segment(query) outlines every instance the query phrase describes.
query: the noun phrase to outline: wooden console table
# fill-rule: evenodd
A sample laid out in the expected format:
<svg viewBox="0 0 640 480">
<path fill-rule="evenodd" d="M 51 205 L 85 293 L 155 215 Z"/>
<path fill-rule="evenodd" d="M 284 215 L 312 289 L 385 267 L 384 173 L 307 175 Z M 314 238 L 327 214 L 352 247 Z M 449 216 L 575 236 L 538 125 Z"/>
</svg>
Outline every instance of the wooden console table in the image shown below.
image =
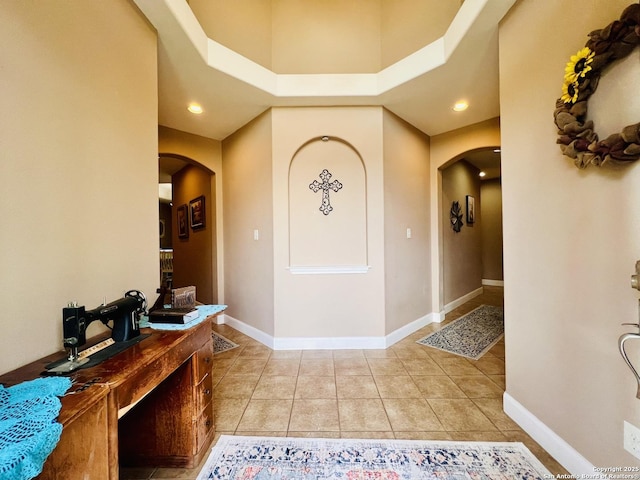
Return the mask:
<svg viewBox="0 0 640 480">
<path fill-rule="evenodd" d="M 197 466 L 208 450 L 214 436 L 214 425 L 211 370 L 213 358 L 213 346 L 210 317 L 196 326 L 183 331 L 157 331 L 143 328 L 141 333 L 151 335 L 139 343 L 94 367 L 78 370 L 71 375 L 74 384 L 62 400 L 62 408 L 58 420 L 64 427 L 60 441 L 45 463 L 39 479 L 74 479 L 118 480 L 119 464 L 130 465 L 167 466 L 190 468 Z M 0 383 L 9 386 L 36 378 L 44 371 L 46 365 L 61 358 L 65 354 L 57 353 L 0 376 Z"/>
</svg>

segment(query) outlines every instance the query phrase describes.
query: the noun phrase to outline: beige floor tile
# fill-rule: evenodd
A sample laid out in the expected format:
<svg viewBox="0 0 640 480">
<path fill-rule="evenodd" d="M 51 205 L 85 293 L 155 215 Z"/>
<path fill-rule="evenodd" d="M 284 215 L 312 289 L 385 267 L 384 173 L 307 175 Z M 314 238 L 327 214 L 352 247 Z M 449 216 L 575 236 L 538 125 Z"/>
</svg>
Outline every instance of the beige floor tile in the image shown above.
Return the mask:
<svg viewBox="0 0 640 480">
<path fill-rule="evenodd" d="M 264 375 L 270 375 L 297 376 L 299 371 L 300 362 L 300 358 L 275 358 L 271 357 L 268 361 L 262 373 Z"/>
<path fill-rule="evenodd" d="M 340 438 L 340 431 L 324 431 L 320 432 L 316 431 L 306 432 L 290 431 L 287 433 L 287 437 L 313 438 L 336 438 L 334 439 Z"/>
<path fill-rule="evenodd" d="M 278 437 L 287 437 L 287 430 L 279 431 L 244 431 L 236 430 L 235 435 L 245 436 Z"/>
<path fill-rule="evenodd" d="M 336 399 L 336 385 L 334 376 L 299 376 L 298 379 L 295 391 L 295 398 L 317 399 L 326 398 Z"/>
<path fill-rule="evenodd" d="M 391 427 L 382 402 L 380 399 L 339 399 L 338 402 L 340 418 L 340 431 L 390 431 Z"/>
<path fill-rule="evenodd" d="M 216 430 L 234 432 L 237 427 L 249 401 L 249 398 L 220 398 L 214 400 L 215 424 Z"/>
<path fill-rule="evenodd" d="M 503 390 L 499 387 L 489 378 L 483 375 L 469 375 L 463 376 L 451 375 L 450 378 L 469 398 L 502 398 Z"/>
<path fill-rule="evenodd" d="M 504 375 L 487 375 L 487 377 L 491 379 L 494 383 L 504 391 L 506 388 L 506 376 Z"/>
<path fill-rule="evenodd" d="M 337 399 L 295 399 L 293 406 L 290 424 L 289 425 L 289 431 L 304 432 L 321 432 L 334 431 L 339 432 L 340 428 Z"/>
<path fill-rule="evenodd" d="M 474 362 L 474 366 L 484 373 L 486 374 L 505 375 L 505 363 L 504 358 L 500 358 L 489 354 L 486 354 L 478 360 Z"/>
<path fill-rule="evenodd" d="M 421 358 L 415 358 L 401 359 L 404 367 L 410 375 L 445 375 L 445 373 L 439 365 L 428 356 Z"/>
<path fill-rule="evenodd" d="M 304 352 L 300 365 L 299 376 L 305 376 L 309 375 L 314 376 L 331 376 L 335 374 L 334 369 L 333 358 L 305 357 Z"/>
<path fill-rule="evenodd" d="M 302 359 L 317 358 L 315 359 L 324 358 L 328 358 L 333 359 L 333 354 L 332 350 L 302 350 Z"/>
<path fill-rule="evenodd" d="M 367 375 L 371 374 L 367 361 L 363 355 L 360 357 L 342 357 L 334 358 L 335 375 Z"/>
<path fill-rule="evenodd" d="M 425 399 L 419 399 L 382 399 L 384 406 L 394 431 L 440 431 L 445 430 L 432 409 Z"/>
<path fill-rule="evenodd" d="M 341 438 L 356 439 L 393 439 L 396 437 L 392 431 L 343 431 L 341 433 Z"/>
<path fill-rule="evenodd" d="M 492 347 L 489 352 L 490 353 L 495 356 L 501 358 L 505 359 L 505 345 L 504 340 L 501 340 Z"/>
<path fill-rule="evenodd" d="M 502 398 L 474 398 L 473 401 L 480 409 L 494 424 L 499 430 L 519 430 L 520 427 L 504 413 L 503 407 Z"/>
<path fill-rule="evenodd" d="M 261 375 L 267 362 L 267 358 L 238 357 L 237 359 L 229 369 L 228 374 L 231 375 Z"/>
<path fill-rule="evenodd" d="M 370 350 L 365 350 L 364 353 L 365 358 L 397 358 L 396 353 L 391 349 L 372 349 Z"/>
<path fill-rule="evenodd" d="M 395 431 L 395 439 L 409 440 L 413 440 L 436 441 L 441 440 L 446 441 L 451 440 L 451 435 L 447 432 L 442 431 L 436 432 L 412 431 Z"/>
<path fill-rule="evenodd" d="M 237 431 L 286 431 L 288 428 L 292 406 L 292 400 L 275 400 L 251 399 L 248 404 L 237 427 Z"/>
<path fill-rule="evenodd" d="M 474 366 L 471 362 L 466 359 L 461 357 L 455 358 L 442 358 L 436 359 L 436 361 L 440 367 L 444 370 L 447 375 L 484 375 L 481 371 Z"/>
<path fill-rule="evenodd" d="M 241 348 L 237 348 L 230 350 L 216 354 L 214 356 L 214 364 L 217 362 L 224 360 L 230 361 L 234 361 L 238 357 L 241 350 Z"/>
<path fill-rule="evenodd" d="M 428 354 L 428 357 L 435 361 L 439 364 L 441 360 L 446 359 L 458 359 L 463 358 L 457 355 L 434 348 L 425 346 L 424 347 Z"/>
<path fill-rule="evenodd" d="M 336 380 L 337 394 L 338 398 L 381 398 L 372 375 L 366 375 L 364 376 L 336 376 Z"/>
<path fill-rule="evenodd" d="M 464 392 L 453 382 L 449 376 L 443 375 L 433 375 L 431 376 L 413 376 L 412 378 L 424 397 L 428 399 L 431 398 L 467 398 Z"/>
<path fill-rule="evenodd" d="M 402 362 L 399 358 L 368 358 L 367 360 L 372 374 L 377 375 L 406 375 L 408 374 Z"/>
<path fill-rule="evenodd" d="M 376 375 L 374 378 L 377 388 L 381 398 L 422 398 L 421 392 L 413 381 L 411 376 L 407 375 L 389 376 L 382 376 Z"/>
<path fill-rule="evenodd" d="M 446 430 L 450 432 L 458 431 L 462 432 L 481 431 L 490 431 L 497 430 L 493 424 L 470 399 L 428 399 L 429 404 Z"/>
<path fill-rule="evenodd" d="M 260 377 L 257 375 L 233 375 L 227 374 L 220 380 L 214 389 L 214 398 L 247 398 L 251 397 Z"/>
<path fill-rule="evenodd" d="M 259 344 L 260 345 L 256 345 L 248 346 L 241 350 L 240 357 L 263 358 L 268 358 L 271 354 L 271 349 L 263 345 Z"/>
<path fill-rule="evenodd" d="M 414 339 L 406 339 L 392 347 L 398 357 L 404 359 L 419 358 L 423 358 L 428 357 L 428 353 L 422 345 L 416 344 Z"/>
<path fill-rule="evenodd" d="M 300 359 L 302 356 L 302 350 L 276 350 L 271 352 L 270 358 L 285 359 Z"/>
<path fill-rule="evenodd" d="M 345 358 L 365 358 L 364 350 L 360 349 L 339 349 L 337 350 L 332 350 L 334 359 Z"/>
<path fill-rule="evenodd" d="M 254 399 L 293 399 L 296 387 L 297 376 L 264 375 L 263 375 L 258 382 L 254 390 L 252 397 Z"/>
<path fill-rule="evenodd" d="M 451 439 L 455 441 L 472 441 L 495 442 L 503 442 L 508 441 L 506 436 L 502 432 L 496 431 L 479 431 L 473 432 L 450 432 Z"/>
</svg>

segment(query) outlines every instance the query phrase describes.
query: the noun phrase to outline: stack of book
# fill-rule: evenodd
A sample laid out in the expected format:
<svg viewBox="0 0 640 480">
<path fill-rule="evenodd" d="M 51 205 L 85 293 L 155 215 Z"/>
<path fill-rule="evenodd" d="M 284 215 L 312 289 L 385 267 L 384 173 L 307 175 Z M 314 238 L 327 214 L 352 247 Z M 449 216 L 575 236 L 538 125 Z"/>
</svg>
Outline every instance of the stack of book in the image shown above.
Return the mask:
<svg viewBox="0 0 640 480">
<path fill-rule="evenodd" d="M 155 310 L 149 313 L 149 322 L 154 323 L 167 323 L 186 324 L 198 318 L 199 314 L 197 308 L 164 308 Z"/>
</svg>

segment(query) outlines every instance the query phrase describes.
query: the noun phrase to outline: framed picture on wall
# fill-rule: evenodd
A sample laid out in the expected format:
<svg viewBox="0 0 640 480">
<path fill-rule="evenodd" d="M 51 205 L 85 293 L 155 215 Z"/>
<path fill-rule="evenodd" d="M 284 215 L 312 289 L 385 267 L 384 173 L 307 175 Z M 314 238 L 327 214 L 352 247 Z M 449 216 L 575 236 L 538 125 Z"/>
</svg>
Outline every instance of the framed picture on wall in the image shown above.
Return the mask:
<svg viewBox="0 0 640 480">
<path fill-rule="evenodd" d="M 473 196 L 467 195 L 466 198 L 466 220 L 467 224 L 473 224 L 475 221 L 475 200 Z"/>
<path fill-rule="evenodd" d="M 205 197 L 202 195 L 190 201 L 189 205 L 191 228 L 195 230 L 197 229 L 201 229 L 205 227 Z"/>
<path fill-rule="evenodd" d="M 178 238 L 188 238 L 189 234 L 188 225 L 188 212 L 187 205 L 183 204 L 177 208 L 177 218 Z"/>
</svg>

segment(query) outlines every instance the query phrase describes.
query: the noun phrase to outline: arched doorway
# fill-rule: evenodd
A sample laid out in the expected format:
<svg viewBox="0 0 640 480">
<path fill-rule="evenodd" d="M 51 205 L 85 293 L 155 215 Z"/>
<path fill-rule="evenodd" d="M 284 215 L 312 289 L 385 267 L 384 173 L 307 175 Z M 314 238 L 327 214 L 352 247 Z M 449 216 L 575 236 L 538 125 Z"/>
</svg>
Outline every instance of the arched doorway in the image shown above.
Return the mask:
<svg viewBox="0 0 640 480">
<path fill-rule="evenodd" d="M 502 259 L 502 218 L 500 152 L 499 147 L 487 147 L 464 152 L 443 165 L 439 172 L 441 180 L 440 208 L 442 213 L 441 232 L 440 266 L 442 291 L 442 311 L 446 313 L 481 293 L 484 285 L 503 286 Z M 459 231 L 454 230 L 451 218 L 451 212 L 454 202 L 459 203 L 462 225 Z M 472 204 L 475 210 L 474 218 L 469 218 L 469 210 Z"/>
<path fill-rule="evenodd" d="M 177 154 L 161 153 L 159 157 L 159 184 L 166 189 L 170 188 L 170 200 L 168 210 L 166 200 L 160 200 L 161 237 L 161 280 L 173 287 L 196 285 L 197 301 L 207 304 L 216 304 L 217 300 L 216 209 L 215 173 L 192 159 Z M 164 238 L 162 236 L 162 220 L 165 224 Z"/>
</svg>

